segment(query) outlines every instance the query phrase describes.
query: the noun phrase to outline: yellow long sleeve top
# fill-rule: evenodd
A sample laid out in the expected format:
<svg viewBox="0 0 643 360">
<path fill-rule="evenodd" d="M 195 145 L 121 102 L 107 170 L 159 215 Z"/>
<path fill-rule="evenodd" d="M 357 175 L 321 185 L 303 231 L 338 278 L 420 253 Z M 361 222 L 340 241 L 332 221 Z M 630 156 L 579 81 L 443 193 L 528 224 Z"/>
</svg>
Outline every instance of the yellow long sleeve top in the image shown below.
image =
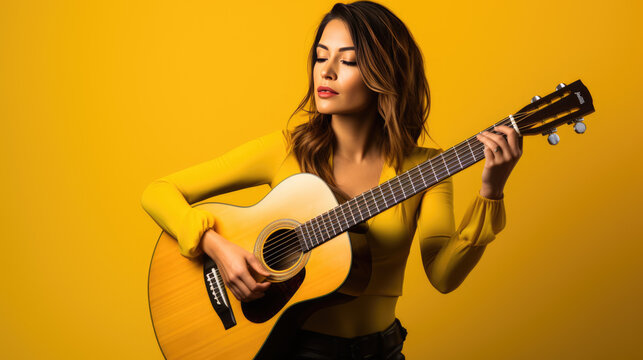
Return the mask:
<svg viewBox="0 0 643 360">
<path fill-rule="evenodd" d="M 363 234 L 351 234 L 351 238 L 365 235 L 371 253 L 372 271 L 370 280 L 364 293 L 355 300 L 322 309 L 313 314 L 302 328 L 343 337 L 352 337 L 383 330 L 394 321 L 396 300 L 401 294 L 406 261 L 414 238 L 418 239 L 425 272 L 431 284 L 440 292 L 446 293 L 457 288 L 478 261 L 484 249 L 505 226 L 504 199 L 488 199 L 476 192 L 456 230 L 453 203 L 453 183 L 451 177 L 367 220 L 368 230 Z M 290 175 L 302 172 L 293 153 L 288 150 L 285 129 L 275 131 L 245 143 L 220 156 L 153 181 L 144 191 L 141 198 L 142 207 L 160 227 L 177 239 L 181 253 L 188 258 L 200 255 L 199 243 L 204 232 L 217 222 L 213 214 L 189 205 L 216 195 L 248 187 L 267 184 L 272 188 Z M 417 147 L 403 162 L 403 172 L 440 153 L 440 149 Z M 398 175 L 393 167 L 385 164 L 379 180 L 380 184 Z M 332 167 L 332 155 L 329 161 Z"/>
</svg>

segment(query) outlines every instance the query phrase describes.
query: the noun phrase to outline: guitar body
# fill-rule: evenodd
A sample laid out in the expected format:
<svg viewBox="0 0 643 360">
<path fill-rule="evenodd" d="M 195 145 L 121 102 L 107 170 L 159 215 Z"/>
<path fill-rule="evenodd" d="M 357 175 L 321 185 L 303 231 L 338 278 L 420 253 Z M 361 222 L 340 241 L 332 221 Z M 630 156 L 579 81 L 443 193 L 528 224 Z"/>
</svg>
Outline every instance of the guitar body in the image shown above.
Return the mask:
<svg viewBox="0 0 643 360">
<path fill-rule="evenodd" d="M 241 303 L 222 285 L 204 278 L 204 260 L 190 260 L 180 255 L 177 241 L 164 231 L 158 241 L 151 261 L 148 284 L 150 311 L 158 342 L 167 359 L 233 359 L 272 358 L 275 351 L 281 350 L 297 327 L 316 306 L 349 299 L 365 287 L 367 279 L 358 285 L 346 281 L 351 268 L 352 259 L 350 238 L 346 232 L 299 257 L 299 262 L 280 271 L 271 271 L 278 281 L 273 283 L 264 297 L 248 303 Z M 215 231 L 250 252 L 255 252 L 263 260 L 256 248 L 269 234 L 284 228 L 290 229 L 338 205 L 336 198 L 323 180 L 314 175 L 303 173 L 290 176 L 274 188 L 256 205 L 245 207 L 216 203 L 207 203 L 196 206 L 216 214 L 217 222 Z M 236 324 L 225 330 L 222 319 L 214 309 L 208 292 L 210 286 L 218 288 L 222 287 L 227 299 L 216 298 L 220 304 L 228 304 Z"/>
</svg>

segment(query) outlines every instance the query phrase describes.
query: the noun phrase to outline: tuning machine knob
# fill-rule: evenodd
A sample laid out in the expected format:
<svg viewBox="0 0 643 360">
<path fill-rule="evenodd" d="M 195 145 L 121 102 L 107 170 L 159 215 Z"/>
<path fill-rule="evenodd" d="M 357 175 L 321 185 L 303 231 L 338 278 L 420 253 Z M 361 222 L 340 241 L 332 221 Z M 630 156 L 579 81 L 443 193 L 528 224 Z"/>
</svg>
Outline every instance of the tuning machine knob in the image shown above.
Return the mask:
<svg viewBox="0 0 643 360">
<path fill-rule="evenodd" d="M 556 128 L 552 128 L 552 129 L 542 134 L 544 135 L 548 135 L 548 137 L 547 139 L 550 145 L 555 145 L 559 143 L 560 139 L 559 135 L 557 133 L 556 135 L 557 130 Z"/>
<path fill-rule="evenodd" d="M 583 134 L 586 130 L 586 125 L 584 122 L 584 118 L 580 117 L 582 118 L 575 119 L 574 122 L 574 131 L 579 134 Z"/>
<path fill-rule="evenodd" d="M 536 101 L 541 99 L 541 97 L 537 95 L 533 97 L 532 96 L 531 103 L 537 102 Z"/>
<path fill-rule="evenodd" d="M 566 85 L 563 83 L 559 83 L 556 87 L 556 91 L 557 91 L 565 87 Z"/>
</svg>

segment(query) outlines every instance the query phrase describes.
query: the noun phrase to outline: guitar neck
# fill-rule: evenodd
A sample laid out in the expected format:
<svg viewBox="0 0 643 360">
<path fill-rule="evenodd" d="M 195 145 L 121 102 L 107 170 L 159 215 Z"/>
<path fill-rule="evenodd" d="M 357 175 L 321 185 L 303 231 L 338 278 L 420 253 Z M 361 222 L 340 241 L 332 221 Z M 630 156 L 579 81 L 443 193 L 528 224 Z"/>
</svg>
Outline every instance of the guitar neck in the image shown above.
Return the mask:
<svg viewBox="0 0 643 360">
<path fill-rule="evenodd" d="M 434 157 L 395 177 L 347 201 L 299 226 L 295 230 L 300 240 L 303 251 L 307 252 L 346 231 L 355 225 L 365 221 L 455 174 L 484 159 L 484 146 L 474 135 Z M 498 125 L 513 126 L 509 117 L 483 130 L 503 135 L 503 133 L 496 132 L 492 129 Z"/>
</svg>

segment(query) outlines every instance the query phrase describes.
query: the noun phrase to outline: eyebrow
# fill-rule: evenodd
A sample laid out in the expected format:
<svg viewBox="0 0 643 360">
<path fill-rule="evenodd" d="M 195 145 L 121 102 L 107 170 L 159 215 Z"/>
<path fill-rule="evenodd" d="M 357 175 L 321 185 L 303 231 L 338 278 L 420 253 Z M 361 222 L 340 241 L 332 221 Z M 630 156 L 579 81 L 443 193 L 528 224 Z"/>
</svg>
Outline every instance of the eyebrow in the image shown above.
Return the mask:
<svg viewBox="0 0 643 360">
<path fill-rule="evenodd" d="M 338 50 L 340 52 L 348 50 L 355 50 L 355 48 L 354 46 L 351 46 L 347 47 L 343 47 Z M 328 47 L 320 43 L 320 44 L 317 45 L 317 47 L 320 47 L 324 49 L 328 50 Z"/>
</svg>

